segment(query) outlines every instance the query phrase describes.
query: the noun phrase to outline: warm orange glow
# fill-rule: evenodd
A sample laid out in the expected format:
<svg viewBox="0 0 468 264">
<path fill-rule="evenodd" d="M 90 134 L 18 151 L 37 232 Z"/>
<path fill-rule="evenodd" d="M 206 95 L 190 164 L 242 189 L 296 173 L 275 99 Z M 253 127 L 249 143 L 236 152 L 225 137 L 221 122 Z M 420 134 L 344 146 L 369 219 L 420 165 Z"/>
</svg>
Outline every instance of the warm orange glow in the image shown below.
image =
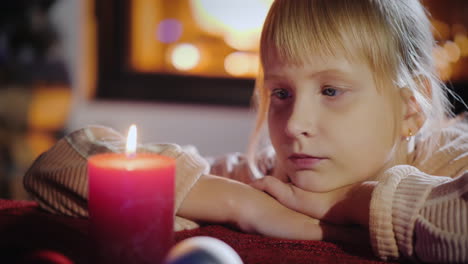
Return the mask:
<svg viewBox="0 0 468 264">
<path fill-rule="evenodd" d="M 83 48 L 79 48 L 83 55 L 79 55 L 80 66 L 78 66 L 76 70 L 79 77 L 75 79 L 73 95 L 76 97 L 90 99 L 94 96 L 96 92 L 95 90 L 97 70 L 97 47 L 96 30 L 95 3 L 91 0 L 81 1 L 83 9 L 87 11 L 81 14 L 83 22 L 83 30 L 79 33 L 81 37 L 78 37 Z"/>
<path fill-rule="evenodd" d="M 229 45 L 237 49 L 244 50 L 251 50 L 255 48 L 259 38 L 262 25 L 265 19 L 270 6 L 274 0 L 238 0 L 234 1 L 222 0 L 192 0 L 191 3 L 194 19 L 201 29 L 208 33 L 222 37 L 226 40 Z"/>
<path fill-rule="evenodd" d="M 452 67 L 448 66 L 448 67 L 443 68 L 439 70 L 439 76 L 441 80 L 446 81 L 450 79 L 452 75 L 453 72 Z"/>
<path fill-rule="evenodd" d="M 458 34 L 465 34 L 467 31 L 466 27 L 462 24 L 453 24 L 452 27 L 451 31 L 453 36 L 456 36 Z"/>
<path fill-rule="evenodd" d="M 145 72 L 153 71 L 157 70 L 161 67 L 163 59 L 163 44 L 155 40 L 155 34 L 158 23 L 162 18 L 162 13 L 164 9 L 162 7 L 162 1 L 146 0 L 131 0 L 131 15 L 131 40 L 130 54 L 131 52 L 130 61 L 131 65 L 135 70 Z"/>
<path fill-rule="evenodd" d="M 449 62 L 448 61 L 448 56 L 447 51 L 443 48 L 439 46 L 436 46 L 433 51 L 433 55 L 435 62 L 437 68 L 440 69 L 447 67 Z"/>
<path fill-rule="evenodd" d="M 137 140 L 137 130 L 136 125 L 132 124 L 129 129 L 126 146 L 126 154 L 129 158 L 130 157 L 134 156 L 136 152 Z"/>
<path fill-rule="evenodd" d="M 234 76 L 239 76 L 244 75 L 248 73 L 249 67 L 248 62 L 249 64 L 248 56 L 244 54 L 239 52 L 235 52 L 228 55 L 225 60 L 224 67 L 225 65 L 225 70 L 230 74 Z"/>
<path fill-rule="evenodd" d="M 198 26 L 203 30 L 208 33 L 215 35 L 222 36 L 223 34 L 223 28 L 218 19 L 214 16 L 210 14 L 210 10 L 208 8 L 213 5 L 208 4 L 206 0 L 191 0 L 191 6 L 193 16 Z"/>
<path fill-rule="evenodd" d="M 261 29 L 269 9 L 274 0 L 186 0 L 182 1 L 144 0 L 131 0 L 130 5 L 130 35 L 128 63 L 132 69 L 138 72 L 147 72 L 167 74 L 181 74 L 226 77 L 231 76 L 245 78 L 255 78 L 258 68 L 258 59 L 249 56 L 259 52 L 259 44 Z M 439 72 L 448 72 L 447 67 L 451 68 L 453 78 L 465 78 L 465 70 L 456 71 L 457 65 L 465 65 L 468 54 L 468 41 L 466 25 L 453 23 L 444 18 L 431 18 L 434 35 L 441 46 L 433 50 L 437 68 Z M 245 52 L 245 56 L 241 55 L 228 55 L 236 51 Z"/>
<path fill-rule="evenodd" d="M 42 153 L 48 150 L 57 140 L 54 136 L 47 132 L 30 131 L 26 134 L 25 141 L 26 142 L 22 142 L 28 145 L 28 149 L 30 152 L 30 158 L 36 158 Z M 28 159 L 29 160 L 24 160 L 23 162 L 29 165 L 32 160 Z"/>
<path fill-rule="evenodd" d="M 450 31 L 450 26 L 443 22 L 435 19 L 431 21 L 433 26 L 433 32 L 434 36 L 437 36 L 442 39 L 447 39 L 450 37 L 451 29 Z"/>
<path fill-rule="evenodd" d="M 72 95 L 70 90 L 68 87 L 54 86 L 37 86 L 32 92 L 32 96 L 28 111 L 28 124 L 30 128 L 40 131 L 59 131 L 65 125 L 69 112 L 72 99 Z"/>
<path fill-rule="evenodd" d="M 433 56 L 435 61 L 435 65 L 441 79 L 445 81 L 446 80 L 450 79 L 452 72 L 451 66 L 452 66 L 449 60 L 449 55 L 447 51 L 444 47 L 438 46 L 436 46 L 433 51 Z"/>
<path fill-rule="evenodd" d="M 258 68 L 258 55 L 254 54 L 250 54 L 245 52 L 235 52 L 230 54 L 225 58 L 224 65 L 226 72 L 234 76 L 246 76 L 253 77 L 257 74 Z"/>
<path fill-rule="evenodd" d="M 259 50 L 258 49 L 258 44 L 260 41 L 260 32 L 254 31 L 256 32 L 230 32 L 226 33 L 224 37 L 224 41 L 231 47 L 238 50 L 249 51 Z"/>
<path fill-rule="evenodd" d="M 458 46 L 460 49 L 461 56 L 466 57 L 468 56 L 468 37 L 464 34 L 457 34 L 454 39 L 454 41 Z"/>
<path fill-rule="evenodd" d="M 447 59 L 451 62 L 455 62 L 459 60 L 461 53 L 460 49 L 457 44 L 451 41 L 449 41 L 444 44 L 444 48 L 447 54 Z"/>
<path fill-rule="evenodd" d="M 180 44 L 175 47 L 172 52 L 171 57 L 171 61 L 176 69 L 184 71 L 189 70 L 193 68 L 199 64 L 200 60 L 200 52 L 198 48 L 192 44 L 184 43 L 185 44 Z"/>
<path fill-rule="evenodd" d="M 249 71 L 251 76 L 255 78 L 258 74 L 260 63 L 260 59 L 258 54 L 252 54 L 250 58 L 250 62 L 249 64 L 250 68 Z"/>
</svg>

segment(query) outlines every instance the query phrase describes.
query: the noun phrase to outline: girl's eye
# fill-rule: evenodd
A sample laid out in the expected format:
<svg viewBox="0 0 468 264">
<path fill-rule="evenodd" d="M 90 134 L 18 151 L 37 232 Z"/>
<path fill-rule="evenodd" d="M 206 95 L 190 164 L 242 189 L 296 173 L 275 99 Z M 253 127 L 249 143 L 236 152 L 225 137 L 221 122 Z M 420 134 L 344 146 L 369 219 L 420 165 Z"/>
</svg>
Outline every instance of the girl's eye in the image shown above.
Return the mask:
<svg viewBox="0 0 468 264">
<path fill-rule="evenodd" d="M 281 100 L 284 100 L 290 97 L 291 97 L 291 93 L 287 90 L 282 88 L 277 88 L 279 89 L 274 89 L 271 94 L 273 96 Z"/>
<path fill-rule="evenodd" d="M 326 88 L 322 89 L 322 92 L 321 93 L 326 96 L 330 97 L 334 97 L 338 96 L 341 92 L 340 90 L 335 88 L 329 87 L 325 87 Z"/>
</svg>

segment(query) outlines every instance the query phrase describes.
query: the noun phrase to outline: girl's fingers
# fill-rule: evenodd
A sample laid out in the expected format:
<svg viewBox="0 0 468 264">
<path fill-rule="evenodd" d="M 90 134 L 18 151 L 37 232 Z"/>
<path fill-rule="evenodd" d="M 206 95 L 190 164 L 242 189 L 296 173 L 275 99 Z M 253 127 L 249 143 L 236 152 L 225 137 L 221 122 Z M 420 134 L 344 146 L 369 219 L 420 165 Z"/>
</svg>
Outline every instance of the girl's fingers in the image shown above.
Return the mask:
<svg viewBox="0 0 468 264">
<path fill-rule="evenodd" d="M 330 208 L 323 194 L 309 192 L 301 189 L 291 184 L 285 183 L 272 176 L 265 176 L 263 178 L 253 182 L 249 185 L 257 189 L 267 193 L 285 206 L 293 210 L 318 219 L 322 219 Z"/>
<path fill-rule="evenodd" d="M 264 176 L 263 178 L 253 182 L 249 185 L 259 190 L 263 191 L 267 193 L 278 201 L 285 206 L 291 209 L 298 211 L 300 209 L 296 206 L 298 205 L 292 189 L 292 185 L 285 183 L 274 177 L 270 176 Z"/>
</svg>

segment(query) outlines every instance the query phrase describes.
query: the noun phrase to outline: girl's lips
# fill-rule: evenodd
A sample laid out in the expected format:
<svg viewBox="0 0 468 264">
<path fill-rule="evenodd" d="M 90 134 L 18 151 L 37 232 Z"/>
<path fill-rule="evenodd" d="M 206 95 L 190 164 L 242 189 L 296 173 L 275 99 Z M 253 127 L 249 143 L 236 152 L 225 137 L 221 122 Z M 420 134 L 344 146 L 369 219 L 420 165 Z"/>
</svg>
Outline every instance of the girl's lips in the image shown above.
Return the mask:
<svg viewBox="0 0 468 264">
<path fill-rule="evenodd" d="M 319 157 L 315 157 L 307 155 L 301 154 L 293 154 L 288 158 L 289 160 L 294 166 L 297 170 L 303 170 L 312 169 L 317 166 L 320 162 L 326 159 L 327 158 Z"/>
</svg>

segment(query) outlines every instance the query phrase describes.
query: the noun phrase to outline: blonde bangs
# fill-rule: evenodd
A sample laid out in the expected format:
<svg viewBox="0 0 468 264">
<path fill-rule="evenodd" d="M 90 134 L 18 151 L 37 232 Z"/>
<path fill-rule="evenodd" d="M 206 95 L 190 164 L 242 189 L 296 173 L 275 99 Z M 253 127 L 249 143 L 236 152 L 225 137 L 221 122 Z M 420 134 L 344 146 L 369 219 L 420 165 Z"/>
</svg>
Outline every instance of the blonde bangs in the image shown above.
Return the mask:
<svg viewBox="0 0 468 264">
<path fill-rule="evenodd" d="M 343 56 L 350 61 L 363 60 L 375 71 L 378 76 L 375 80 L 379 80 L 378 87 L 382 85 L 381 80 L 392 81 L 396 74 L 395 69 L 397 68 L 395 56 L 391 52 L 396 45 L 393 39 L 389 39 L 390 33 L 386 24 L 386 18 L 378 15 L 370 1 L 343 1 L 321 0 L 310 1 L 296 0 L 275 0 L 265 21 L 260 44 L 260 58 L 262 67 L 275 61 L 285 63 L 300 65 L 306 62 L 310 55 L 319 56 Z"/>
</svg>

